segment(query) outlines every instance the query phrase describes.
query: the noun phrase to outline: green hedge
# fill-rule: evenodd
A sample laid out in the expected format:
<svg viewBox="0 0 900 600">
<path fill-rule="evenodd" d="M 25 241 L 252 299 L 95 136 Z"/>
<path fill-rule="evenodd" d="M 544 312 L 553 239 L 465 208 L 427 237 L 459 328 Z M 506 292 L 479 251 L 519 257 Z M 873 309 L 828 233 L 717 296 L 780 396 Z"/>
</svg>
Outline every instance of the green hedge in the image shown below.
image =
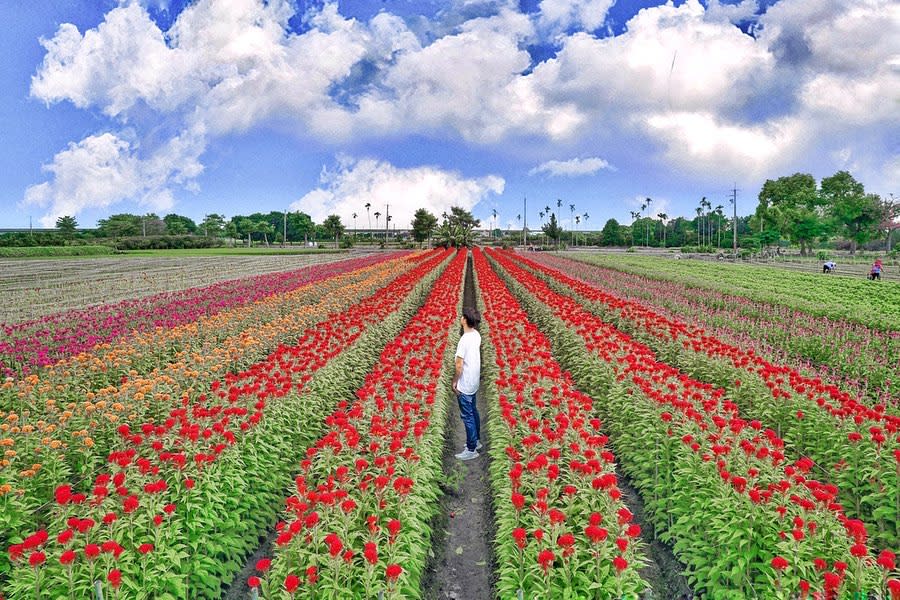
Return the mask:
<svg viewBox="0 0 900 600">
<path fill-rule="evenodd" d="M 0 247 L 0 258 L 19 258 L 42 257 L 71 256 L 90 256 L 111 255 L 115 253 L 115 249 L 109 246 L 97 245 L 86 245 L 82 246 L 44 246 L 22 247 Z"/>
</svg>

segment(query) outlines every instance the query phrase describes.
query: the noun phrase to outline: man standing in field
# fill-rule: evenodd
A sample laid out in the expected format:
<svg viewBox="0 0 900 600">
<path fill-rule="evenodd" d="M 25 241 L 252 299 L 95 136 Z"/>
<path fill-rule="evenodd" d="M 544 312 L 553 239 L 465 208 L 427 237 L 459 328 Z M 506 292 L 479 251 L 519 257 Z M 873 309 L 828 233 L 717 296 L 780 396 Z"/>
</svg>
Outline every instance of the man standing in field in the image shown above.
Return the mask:
<svg viewBox="0 0 900 600">
<path fill-rule="evenodd" d="M 453 388 L 457 395 L 461 418 L 464 424 L 466 433 L 466 448 L 454 457 L 460 460 L 470 460 L 479 457 L 477 450 L 482 447 L 480 440 L 480 418 L 476 404 L 476 397 L 480 382 L 480 349 L 481 337 L 476 328 L 480 321 L 480 314 L 473 308 L 465 308 L 460 320 L 464 331 L 458 343 L 455 357 L 455 374 L 453 380 Z"/>
</svg>

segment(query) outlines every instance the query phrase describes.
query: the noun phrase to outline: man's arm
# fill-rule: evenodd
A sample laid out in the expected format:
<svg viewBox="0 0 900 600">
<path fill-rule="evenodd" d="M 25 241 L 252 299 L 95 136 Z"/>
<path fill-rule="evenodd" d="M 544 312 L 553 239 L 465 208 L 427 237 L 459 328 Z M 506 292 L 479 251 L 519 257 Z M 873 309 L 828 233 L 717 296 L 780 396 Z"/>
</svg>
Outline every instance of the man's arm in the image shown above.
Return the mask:
<svg viewBox="0 0 900 600">
<path fill-rule="evenodd" d="M 462 357 L 457 356 L 455 359 L 455 373 L 453 378 L 452 387 L 453 390 L 458 393 L 457 387 L 458 381 L 461 376 L 464 362 Z"/>
</svg>

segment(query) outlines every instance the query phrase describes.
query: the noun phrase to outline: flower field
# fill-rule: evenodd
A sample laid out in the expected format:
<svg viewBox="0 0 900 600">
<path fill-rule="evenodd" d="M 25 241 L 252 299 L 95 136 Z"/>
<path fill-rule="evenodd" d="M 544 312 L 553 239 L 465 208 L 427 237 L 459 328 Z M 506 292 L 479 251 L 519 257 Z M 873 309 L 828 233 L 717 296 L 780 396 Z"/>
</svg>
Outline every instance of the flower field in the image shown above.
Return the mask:
<svg viewBox="0 0 900 600">
<path fill-rule="evenodd" d="M 7 551 L 0 559 L 0 598 L 53 598 L 192 599 L 421 598 L 435 565 L 433 545 L 441 543 L 442 496 L 450 473 L 444 446 L 458 415 L 451 386 L 463 299 L 468 292 L 481 312 L 484 449 L 477 461 L 488 461 L 483 490 L 493 509 L 492 555 L 465 558 L 494 568 L 494 596 L 504 599 L 661 598 L 650 573 L 662 545 L 699 599 L 900 598 L 895 556 L 900 530 L 900 419 L 897 412 L 897 331 L 848 318 L 816 331 L 817 314 L 800 300 L 789 305 L 690 285 L 566 259 L 475 248 L 375 255 L 120 301 L 87 311 L 75 309 L 7 328 L 0 351 L 7 376 L 0 390 L 0 535 Z M 629 501 L 633 488 L 643 501 L 639 511 Z"/>
</svg>

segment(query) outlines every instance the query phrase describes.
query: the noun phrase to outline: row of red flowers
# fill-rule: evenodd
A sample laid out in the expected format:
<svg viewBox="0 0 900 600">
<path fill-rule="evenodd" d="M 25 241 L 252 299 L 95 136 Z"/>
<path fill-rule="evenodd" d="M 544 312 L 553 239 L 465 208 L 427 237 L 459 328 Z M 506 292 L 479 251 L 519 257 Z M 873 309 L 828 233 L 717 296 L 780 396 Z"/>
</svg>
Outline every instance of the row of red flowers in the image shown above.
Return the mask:
<svg viewBox="0 0 900 600">
<path fill-rule="evenodd" d="M 746 416 L 771 424 L 788 444 L 826 469 L 819 475 L 837 484 L 842 492 L 840 499 L 851 516 L 862 519 L 873 532 L 874 541 L 884 547 L 897 547 L 900 540 L 900 506 L 896 503 L 900 493 L 900 417 L 887 412 L 885 404 L 870 406 L 832 384 L 808 377 L 791 367 L 773 364 L 753 351 L 736 347 L 707 334 L 703 328 L 661 315 L 650 306 L 615 296 L 554 269 L 527 260 L 529 267 L 551 283 L 555 289 L 572 297 L 611 323 L 646 343 L 668 362 L 688 372 L 693 376 L 724 388 Z"/>
<path fill-rule="evenodd" d="M 882 586 L 893 567 L 893 553 L 872 556 L 867 545 L 868 537 L 864 523 L 846 517 L 836 499 L 837 487 L 814 480 L 810 474 L 813 462 L 805 457 L 792 463 L 786 461 L 783 441 L 760 422 L 744 420 L 723 390 L 693 379 L 656 359 L 652 351 L 598 318 L 568 296 L 559 295 L 507 253 L 490 254 L 516 284 L 517 295 L 552 336 L 562 364 L 571 370 L 577 382 L 596 397 L 605 396 L 607 401 L 599 406 L 624 467 L 642 493 L 653 522 L 687 567 L 696 587 L 715 597 L 758 595 L 764 589 L 768 597 L 783 598 L 812 591 L 831 594 L 872 590 Z"/>
<path fill-rule="evenodd" d="M 263 362 L 214 384 L 193 402 L 170 407 L 164 419 L 148 421 L 135 431 L 126 425 L 119 429 L 121 447 L 108 456 L 108 470 L 97 475 L 89 491 L 81 493 L 64 484 L 58 487 L 50 525 L 10 548 L 10 556 L 17 565 L 14 578 L 7 585 L 11 597 L 32 592 L 37 587 L 79 595 L 89 588 L 101 569 L 118 568 L 129 594 L 155 598 L 167 593 L 180 597 L 218 597 L 221 584 L 230 580 L 244 554 L 254 547 L 258 535 L 275 513 L 299 449 L 294 446 L 309 441 L 334 403 L 335 377 L 360 358 L 345 359 L 351 347 L 366 355 L 373 351 L 372 343 L 382 344 L 383 333 L 368 331 L 384 329 L 385 319 L 397 311 L 411 293 L 445 258 L 444 254 L 425 255 L 416 268 L 401 274 L 385 287 L 309 329 L 293 346 L 281 346 Z M 104 540 L 110 550 L 99 563 L 90 553 L 90 546 Z M 50 558 L 45 566 L 31 564 L 37 551 Z M 60 560 L 68 550 L 76 551 L 78 559 L 67 564 Z M 373 341 L 360 348 L 364 334 Z"/>
<path fill-rule="evenodd" d="M 456 323 L 460 311 L 462 278 L 467 254 L 461 251 L 436 283 L 427 300 L 399 335 L 386 347 L 352 400 L 342 400 L 335 412 L 326 419 L 328 429 L 307 451 L 295 481 L 295 491 L 286 501 L 284 520 L 278 523 L 274 559 L 263 559 L 248 583 L 266 598 L 333 598 L 418 597 L 430 535 L 428 521 L 436 509 L 437 483 L 440 476 L 443 432 L 446 421 L 453 347 L 447 344 L 457 338 Z"/>
<path fill-rule="evenodd" d="M 94 358 L 104 369 L 127 368 L 115 387 L 94 388 L 89 373 L 80 378 L 73 362 L 30 377 L 9 389 L 27 409 L 5 415 L 0 411 L 0 444 L 6 456 L 0 460 L 0 502 L 7 516 L 6 531 L 27 528 L 38 522 L 40 507 L 53 500 L 53 491 L 61 482 L 82 479 L 103 466 L 110 451 L 120 446 L 118 429 L 123 425 L 137 426 L 150 420 L 163 421 L 172 408 L 195 402 L 200 394 L 229 371 L 238 371 L 263 358 L 281 343 L 294 341 L 305 329 L 327 317 L 330 312 L 339 312 L 415 265 L 409 259 L 369 265 L 348 273 L 339 274 L 286 295 L 204 319 L 203 335 L 199 335 L 197 326 L 185 325 L 173 330 L 158 330 L 153 334 L 142 334 L 108 351 L 102 349 Z M 135 362 L 123 363 L 120 349 L 130 357 L 152 357 L 154 345 L 172 339 L 173 332 L 181 339 L 182 351 L 160 367 L 151 367 L 156 361 L 145 361 L 146 375 L 138 371 Z M 66 402 L 66 396 L 83 398 L 82 402 Z"/>
<path fill-rule="evenodd" d="M 492 447 L 491 468 L 497 529 L 498 596 L 512 598 L 521 590 L 525 597 L 555 598 L 570 594 L 580 598 L 635 597 L 647 587 L 637 572 L 644 562 L 640 539 L 641 529 L 622 500 L 616 474 L 615 456 L 608 450 L 600 419 L 594 417 L 593 399 L 576 390 L 569 374 L 552 358 L 550 341 L 542 334 L 489 265 L 480 250 L 474 250 L 474 262 L 483 305 L 485 380 L 492 379 L 493 385 L 483 385 L 491 405 L 491 418 L 488 422 Z"/>
</svg>

